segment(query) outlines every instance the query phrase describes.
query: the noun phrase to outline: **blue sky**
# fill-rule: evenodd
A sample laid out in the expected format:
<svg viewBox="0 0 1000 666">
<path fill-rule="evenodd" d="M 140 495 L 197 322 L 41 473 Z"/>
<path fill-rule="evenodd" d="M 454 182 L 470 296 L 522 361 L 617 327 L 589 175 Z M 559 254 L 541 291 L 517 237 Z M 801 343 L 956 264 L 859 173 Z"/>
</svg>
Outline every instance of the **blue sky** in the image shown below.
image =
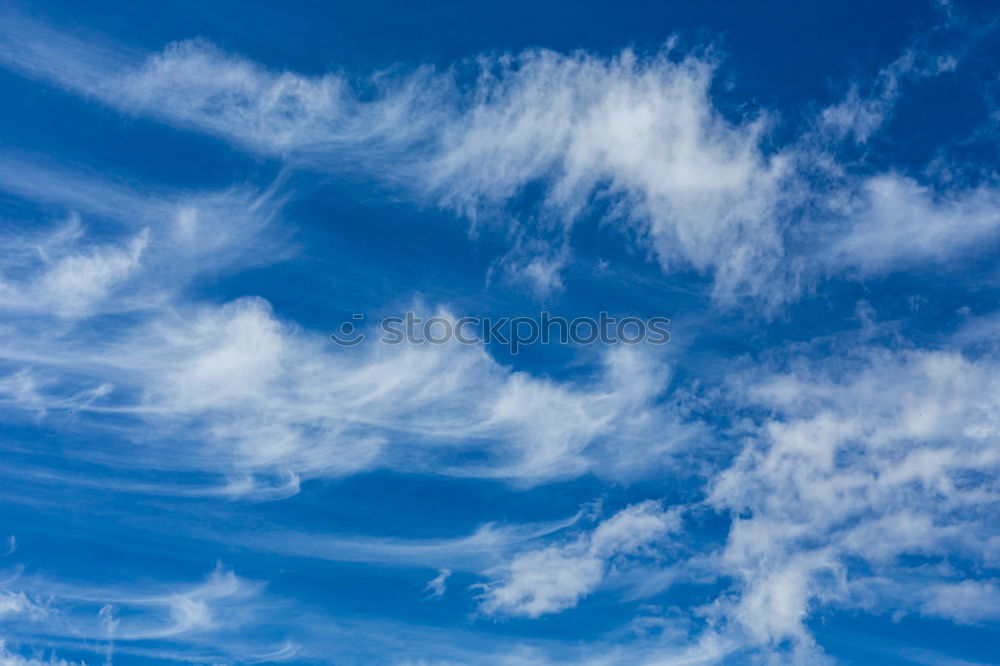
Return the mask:
<svg viewBox="0 0 1000 666">
<path fill-rule="evenodd" d="M 221 3 L 4 3 L 0 8 L 0 480 L 0 665 L 73 664 L 914 664 L 951 666 L 1000 663 L 1000 213 L 997 12 L 989 3 L 537 3 Z M 378 320 L 410 311 L 422 317 L 669 317 L 670 344 L 530 344 L 514 355 L 505 344 L 379 344 Z M 345 321 L 358 321 L 369 339 L 345 348 L 328 337 Z"/>
</svg>

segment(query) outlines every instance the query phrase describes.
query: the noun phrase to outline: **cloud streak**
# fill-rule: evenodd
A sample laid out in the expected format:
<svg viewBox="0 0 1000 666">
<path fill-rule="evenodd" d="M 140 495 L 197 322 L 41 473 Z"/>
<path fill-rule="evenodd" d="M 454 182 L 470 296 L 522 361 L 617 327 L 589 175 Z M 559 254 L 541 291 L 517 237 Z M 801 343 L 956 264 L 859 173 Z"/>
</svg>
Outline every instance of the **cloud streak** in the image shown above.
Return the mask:
<svg viewBox="0 0 1000 666">
<path fill-rule="evenodd" d="M 734 121 L 719 113 L 710 92 L 720 61 L 709 51 L 682 53 L 672 41 L 657 55 L 639 56 L 628 50 L 608 57 L 581 52 L 566 55 L 544 50 L 477 58 L 438 72 L 422 66 L 406 72 L 378 73 L 361 82 L 336 74 L 309 76 L 267 68 L 201 40 L 180 42 L 145 57 L 87 44 L 61 33 L 43 53 L 23 47 L 51 29 L 16 14 L 8 14 L 9 68 L 99 100 L 126 113 L 148 115 L 178 127 L 207 132 L 292 165 L 336 173 L 364 170 L 420 203 L 431 203 L 484 225 L 499 219 L 517 241 L 499 261 L 500 275 L 527 286 L 541 299 L 561 289 L 561 272 L 572 254 L 569 241 L 574 226 L 595 216 L 610 221 L 656 259 L 666 273 L 694 271 L 710 277 L 712 293 L 718 304 L 755 303 L 772 312 L 831 274 L 878 275 L 942 260 L 997 237 L 994 184 L 967 191 L 954 185 L 856 169 L 831 157 L 848 135 L 863 143 L 880 127 L 906 83 L 954 71 L 957 60 L 918 41 L 901 58 L 884 69 L 872 100 L 861 101 L 855 92 L 821 112 L 808 133 L 778 149 L 764 149 L 776 115 L 763 109 Z M 956 236 L 952 220 L 969 215 L 975 222 Z M 815 237 L 834 251 L 816 262 Z M 816 179 L 835 190 L 816 190 Z"/>
</svg>

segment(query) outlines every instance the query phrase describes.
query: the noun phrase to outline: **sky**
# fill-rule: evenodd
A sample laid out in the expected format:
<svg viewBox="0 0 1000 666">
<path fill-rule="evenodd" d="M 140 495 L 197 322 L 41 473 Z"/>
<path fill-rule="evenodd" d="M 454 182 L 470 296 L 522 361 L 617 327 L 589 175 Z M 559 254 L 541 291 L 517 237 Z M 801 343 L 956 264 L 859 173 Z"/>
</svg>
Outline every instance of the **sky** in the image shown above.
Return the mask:
<svg viewBox="0 0 1000 666">
<path fill-rule="evenodd" d="M 1000 662 L 1000 12 L 981 2 L 506 2 L 62 2 L 0 3 L 0 666 L 171 664 L 623 665 L 859 664 L 971 666 Z M 407 315 L 453 324 L 463 318 L 670 320 L 661 340 L 527 341 L 517 349 L 500 339 L 385 342 L 382 322 Z"/>
</svg>

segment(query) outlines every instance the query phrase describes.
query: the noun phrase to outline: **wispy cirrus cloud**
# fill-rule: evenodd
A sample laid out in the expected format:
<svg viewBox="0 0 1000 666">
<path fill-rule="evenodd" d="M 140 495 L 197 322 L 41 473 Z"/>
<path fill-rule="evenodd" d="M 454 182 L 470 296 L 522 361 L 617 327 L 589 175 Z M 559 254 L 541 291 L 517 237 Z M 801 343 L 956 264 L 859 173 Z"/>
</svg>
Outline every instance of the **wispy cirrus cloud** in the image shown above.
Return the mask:
<svg viewBox="0 0 1000 666">
<path fill-rule="evenodd" d="M 710 340 L 677 379 L 672 361 L 645 348 L 604 349 L 597 364 L 567 378 L 500 364 L 483 346 L 436 345 L 339 349 L 242 285 L 235 294 L 195 289 L 205 278 L 286 258 L 280 221 L 286 182 L 205 192 L 149 187 L 57 167 L 31 154 L 0 158 L 0 189 L 43 212 L 2 221 L 8 236 L 0 252 L 0 408 L 6 421 L 3 498 L 17 508 L 56 510 L 46 488 L 72 488 L 165 503 L 286 498 L 329 481 L 374 470 L 503 482 L 505 493 L 574 480 L 631 496 L 623 509 L 589 525 L 580 514 L 555 522 L 501 521 L 447 536 L 349 535 L 317 518 L 308 529 L 259 520 L 249 530 L 183 525 L 184 538 L 274 561 L 422 571 L 410 595 L 437 610 L 479 581 L 464 613 L 478 609 L 477 621 L 546 622 L 604 601 L 601 592 L 620 590 L 625 626 L 581 642 L 486 638 L 487 631 L 443 631 L 313 613 L 304 601 L 285 617 L 264 599 L 263 586 L 220 568 L 198 584 L 61 584 L 45 577 L 15 576 L 1 587 L 0 612 L 12 634 L 47 648 L 120 652 L 162 661 L 417 660 L 490 663 L 709 664 L 743 659 L 815 664 L 829 660 L 813 629 L 827 610 L 931 618 L 958 626 L 997 623 L 998 400 L 995 318 L 987 314 L 935 347 L 898 337 L 878 347 L 869 329 L 841 345 L 811 341 L 768 320 L 831 278 L 865 282 L 908 271 L 953 273 L 997 246 L 1000 202 L 995 176 L 984 169 L 979 180 L 865 162 L 911 84 L 961 70 L 961 56 L 917 42 L 875 76 L 805 120 L 801 135 L 779 140 L 780 112 L 751 105 L 723 111 L 718 86 L 724 62 L 713 49 L 682 50 L 672 39 L 658 53 L 531 50 L 481 56 L 441 69 L 415 65 L 356 79 L 339 73 L 308 75 L 269 67 L 199 38 L 143 53 L 6 12 L 0 41 L 3 66 L 123 113 L 218 137 L 248 153 L 324 174 L 363 174 L 401 198 L 449 211 L 480 229 L 500 227 L 504 243 L 487 274 L 526 286 L 538 300 L 559 296 L 580 248 L 575 234 L 597 220 L 616 229 L 626 249 L 650 256 L 670 279 L 689 278 L 710 313 L 732 308 L 766 327 L 740 340 Z M 701 479 L 675 507 L 650 499 L 681 477 Z M 13 647 L 1 646 L 0 661 L 32 663 Z M 692 515 L 724 526 L 695 532 Z M 632 283 L 608 297 L 627 302 Z"/>
<path fill-rule="evenodd" d="M 337 562 L 352 562 L 403 567 L 433 568 L 442 571 L 461 571 L 479 574 L 503 563 L 504 558 L 531 547 L 578 524 L 582 517 L 581 512 L 561 520 L 524 524 L 505 524 L 487 523 L 479 526 L 472 533 L 454 537 L 421 539 L 325 534 L 313 532 L 295 532 L 273 529 L 250 535 L 226 535 L 226 539 L 243 546 L 291 557 L 305 557 Z"/>
<path fill-rule="evenodd" d="M 13 632 L 22 637 L 34 637 L 42 643 L 65 650 L 103 651 L 106 660 L 111 660 L 115 652 L 141 654 L 146 649 L 167 649 L 179 661 L 230 659 L 253 662 L 256 654 L 272 653 L 271 661 L 280 661 L 294 655 L 294 646 L 286 640 L 251 639 L 244 635 L 246 628 L 272 619 L 262 598 L 262 584 L 240 578 L 220 565 L 200 583 L 184 585 L 67 583 L 36 575 L 15 574 L 3 582 L 2 600 L 12 600 L 5 614 L 5 632 Z M 13 663 L 20 663 L 15 652 L 3 655 Z"/>
<path fill-rule="evenodd" d="M 772 213 L 785 160 L 765 156 L 758 145 L 766 124 L 762 117 L 731 124 L 714 109 L 708 93 L 715 65 L 712 56 L 675 57 L 670 51 L 645 59 L 627 51 L 611 59 L 580 53 L 567 56 L 543 50 L 467 63 L 448 73 L 421 68 L 405 76 L 376 75 L 367 84 L 366 102 L 348 79 L 332 73 L 318 78 L 270 70 L 200 40 L 177 43 L 143 61 L 121 54 L 119 58 L 87 57 L 87 46 L 64 34 L 48 50 L 6 58 L 6 66 L 98 99 L 119 109 L 214 133 L 259 152 L 340 172 L 366 162 L 394 183 L 408 183 L 417 196 L 474 218 L 492 215 L 536 181 L 547 184 L 543 208 L 536 215 L 541 228 L 563 235 L 589 206 L 592 194 L 614 203 L 615 213 L 647 235 L 664 266 L 688 266 L 715 274 L 720 295 L 741 291 L 761 297 L 760 275 L 774 273 L 781 253 L 780 232 Z M 21 16 L 9 15 L 10 39 L 36 41 L 49 29 Z M 523 276 L 545 295 L 557 282 L 528 272 Z M 77 62 L 71 69 L 60 64 L 64 56 Z M 476 82 L 469 87 L 458 82 L 469 76 Z M 81 76 L 77 69 L 90 67 L 91 76 Z"/>
<path fill-rule="evenodd" d="M 990 528 L 999 496 L 996 481 L 1000 460 L 997 451 L 996 361 L 991 357 L 970 359 L 957 352 L 919 351 L 897 352 L 871 347 L 850 356 L 851 360 L 806 363 L 786 372 L 752 375 L 734 385 L 748 401 L 767 410 L 745 451 L 712 484 L 708 504 L 737 514 L 718 564 L 740 580 L 739 593 L 723 601 L 717 611 L 740 622 L 756 640 L 774 646 L 788 639 L 807 652 L 814 644 L 805 623 L 816 609 L 826 607 L 886 608 L 905 598 L 923 613 L 956 618 L 970 598 L 991 593 L 989 585 L 973 586 L 963 579 L 971 568 L 997 566 L 997 541 Z M 927 568 L 923 561 L 939 561 L 942 568 Z M 928 577 L 939 582 L 928 590 Z"/>
<path fill-rule="evenodd" d="M 566 542 L 519 553 L 508 562 L 494 568 L 487 573 L 492 580 L 483 586 L 480 598 L 480 610 L 487 614 L 522 616 L 534 618 L 573 607 L 580 599 L 597 589 L 613 571 L 628 566 L 629 559 L 655 556 L 657 544 L 681 528 L 678 511 L 668 511 L 653 500 L 625 508 L 603 521 L 593 529 Z"/>
<path fill-rule="evenodd" d="M 8 312 L 81 320 L 103 313 L 148 309 L 165 306 L 174 300 L 176 293 L 201 276 L 271 263 L 291 255 L 278 219 L 283 200 L 271 189 L 236 187 L 229 190 L 196 192 L 139 187 L 121 181 L 42 164 L 30 155 L 12 153 L 0 160 L 0 189 L 22 199 L 60 211 L 53 218 L 41 221 L 35 218 L 4 220 L 8 239 L 0 255 L 0 307 Z"/>
<path fill-rule="evenodd" d="M 337 74 L 310 76 L 267 68 L 199 39 L 175 44 L 156 54 L 141 57 L 123 50 L 114 57 L 63 33 L 43 52 L 12 48 L 7 67 L 98 99 L 115 108 L 221 136 L 254 152 L 274 156 L 296 166 L 343 173 L 360 168 L 421 202 L 429 202 L 484 223 L 501 218 L 519 240 L 497 264 L 502 275 L 527 285 L 542 299 L 561 288 L 561 271 L 571 253 L 568 239 L 576 223 L 599 214 L 633 236 L 669 273 L 693 270 L 709 276 L 718 303 L 756 302 L 773 310 L 832 273 L 879 274 L 932 262 L 996 237 L 997 221 L 986 206 L 997 196 L 992 184 L 966 190 L 960 183 L 921 181 L 891 173 L 871 173 L 830 159 L 837 144 L 849 135 L 865 142 L 880 127 L 907 82 L 947 73 L 959 65 L 950 51 L 918 41 L 880 74 L 879 92 L 866 102 L 851 91 L 842 103 L 823 109 L 810 132 L 780 148 L 764 148 L 776 117 L 764 108 L 735 121 L 718 112 L 710 91 L 720 60 L 709 51 L 681 53 L 673 42 L 654 56 L 563 54 L 542 50 L 476 59 L 439 72 L 428 68 L 377 74 L 362 82 Z M 51 29 L 16 14 L 7 15 L 13 47 Z M 961 235 L 942 233 L 944 216 L 973 212 L 978 222 Z M 838 250 L 816 261 L 816 237 Z M 905 219 L 887 199 L 907 200 Z M 923 244 L 911 252 L 897 246 Z"/>
<path fill-rule="evenodd" d="M 152 467 L 216 471 L 234 494 L 255 489 L 254 478 L 270 479 L 264 487 L 296 485 L 298 477 L 337 476 L 382 466 L 419 469 L 461 476 L 499 478 L 529 484 L 591 472 L 627 477 L 643 466 L 669 464 L 670 453 L 698 432 L 677 407 L 659 401 L 670 380 L 665 368 L 646 364 L 643 350 L 611 349 L 600 378 L 582 384 L 541 379 L 500 365 L 481 348 L 456 344 L 342 349 L 276 318 L 265 300 L 248 298 L 219 307 L 200 307 L 146 321 L 96 350 L 59 339 L 60 353 L 23 343 L 9 346 L 3 356 L 22 373 L 10 386 L 5 401 L 11 407 L 37 411 L 57 407 L 99 417 L 111 415 L 138 420 L 130 430 L 142 449 L 116 461 L 101 453 L 96 459 L 115 466 L 145 462 Z M 66 401 L 95 386 L 109 387 L 91 399 Z M 478 449 L 485 457 L 462 463 L 460 452 Z M 174 442 L 178 436 L 190 440 L 191 448 L 179 452 Z M 68 353 L 74 359 L 65 366 L 55 361 Z M 622 444 L 643 441 L 640 450 Z"/>
</svg>

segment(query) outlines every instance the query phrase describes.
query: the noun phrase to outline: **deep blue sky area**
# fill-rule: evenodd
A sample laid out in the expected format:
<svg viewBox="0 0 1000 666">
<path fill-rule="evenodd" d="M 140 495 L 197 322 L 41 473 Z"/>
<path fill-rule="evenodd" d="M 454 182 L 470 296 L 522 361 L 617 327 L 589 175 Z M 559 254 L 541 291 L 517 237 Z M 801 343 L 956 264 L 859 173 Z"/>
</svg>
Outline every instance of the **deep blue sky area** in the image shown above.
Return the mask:
<svg viewBox="0 0 1000 666">
<path fill-rule="evenodd" d="M 103 664 L 881 664 L 955 666 L 1000 664 L 1000 87 L 995 3 L 887 2 L 274 3 L 217 1 L 164 3 L 0 2 L 0 666 Z M 669 341 L 524 342 L 517 352 L 504 340 L 384 343 L 379 322 L 407 314 L 427 318 L 634 318 L 646 333 L 653 318 L 668 318 Z"/>
</svg>

